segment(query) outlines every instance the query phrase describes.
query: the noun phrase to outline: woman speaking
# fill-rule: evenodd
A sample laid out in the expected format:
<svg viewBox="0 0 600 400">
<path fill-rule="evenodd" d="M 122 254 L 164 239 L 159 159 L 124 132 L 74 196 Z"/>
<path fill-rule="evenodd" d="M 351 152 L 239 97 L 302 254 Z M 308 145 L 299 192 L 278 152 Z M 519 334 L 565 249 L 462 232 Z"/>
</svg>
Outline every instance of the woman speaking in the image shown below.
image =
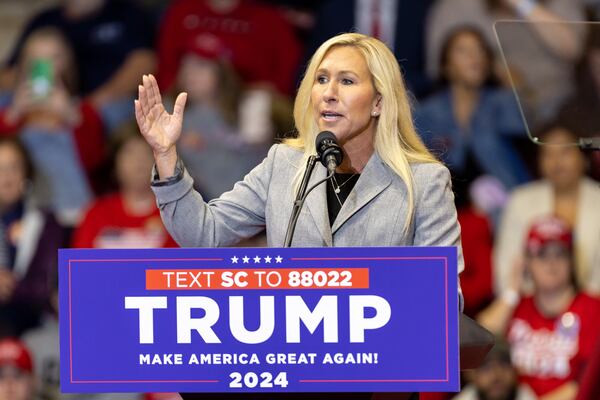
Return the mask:
<svg viewBox="0 0 600 400">
<path fill-rule="evenodd" d="M 413 125 L 409 101 L 398 63 L 390 50 L 379 40 L 361 34 L 349 33 L 334 37 L 324 43 L 312 57 L 298 91 L 294 106 L 294 117 L 298 136 L 272 146 L 267 157 L 230 191 L 206 204 L 193 187 L 193 181 L 178 158 L 175 144 L 181 132 L 183 114 L 187 95 L 182 92 L 176 99 L 173 114 L 165 112 L 157 83 L 153 76 L 144 76 L 135 105 L 136 117 L 141 132 L 153 149 L 156 165 L 152 184 L 165 226 L 179 244 L 186 247 L 206 247 L 229 246 L 266 229 L 268 246 L 282 247 L 293 205 L 309 157 L 316 152 L 315 138 L 320 131 L 333 131 L 345 155 L 331 179 L 310 193 L 298 220 L 292 245 L 296 247 L 340 246 L 458 246 L 459 273 L 463 268 L 459 229 L 448 170 L 430 154 L 416 133 Z M 326 168 L 318 167 L 311 176 L 309 186 L 326 177 Z"/>
</svg>

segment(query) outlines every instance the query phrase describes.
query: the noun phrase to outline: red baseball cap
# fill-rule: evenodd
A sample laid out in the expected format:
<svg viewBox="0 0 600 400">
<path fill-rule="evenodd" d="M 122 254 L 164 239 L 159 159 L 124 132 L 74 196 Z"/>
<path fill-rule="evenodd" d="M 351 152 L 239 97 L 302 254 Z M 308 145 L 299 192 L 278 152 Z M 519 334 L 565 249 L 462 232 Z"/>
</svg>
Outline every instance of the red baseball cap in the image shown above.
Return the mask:
<svg viewBox="0 0 600 400">
<path fill-rule="evenodd" d="M 0 339 L 0 367 L 10 365 L 31 373 L 33 370 L 33 363 L 29 351 L 21 341 L 13 338 Z"/>
<path fill-rule="evenodd" d="M 568 250 L 571 251 L 573 242 L 572 232 L 569 226 L 560 218 L 553 216 L 549 216 L 538 219 L 532 224 L 528 234 L 526 245 L 526 249 L 529 254 L 537 255 L 544 246 L 551 243 L 562 245 Z"/>
</svg>

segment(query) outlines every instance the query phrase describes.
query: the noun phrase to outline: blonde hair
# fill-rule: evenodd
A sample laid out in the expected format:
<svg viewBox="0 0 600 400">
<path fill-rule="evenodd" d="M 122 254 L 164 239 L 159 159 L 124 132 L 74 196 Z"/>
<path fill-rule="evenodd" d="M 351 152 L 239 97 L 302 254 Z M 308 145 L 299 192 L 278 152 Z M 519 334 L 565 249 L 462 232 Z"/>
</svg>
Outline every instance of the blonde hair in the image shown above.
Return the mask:
<svg viewBox="0 0 600 400">
<path fill-rule="evenodd" d="M 314 140 L 319 131 L 311 102 L 311 94 L 317 71 L 323 59 L 332 48 L 342 46 L 350 46 L 361 52 L 368 66 L 376 92 L 381 96 L 381 112 L 376 123 L 376 132 L 374 138 L 374 149 L 385 164 L 393 170 L 404 182 L 408 191 L 408 216 L 405 227 L 407 232 L 414 212 L 414 182 L 410 166 L 411 163 L 438 163 L 439 161 L 429 152 L 416 132 L 412 119 L 410 102 L 397 60 L 393 54 L 384 43 L 374 38 L 359 33 L 344 33 L 329 39 L 320 46 L 312 57 L 299 87 L 294 106 L 294 118 L 297 131 L 297 137 L 284 140 L 286 144 L 304 151 L 304 162 L 312 154 L 316 153 Z M 295 192 L 305 168 L 300 167 L 295 179 Z"/>
</svg>

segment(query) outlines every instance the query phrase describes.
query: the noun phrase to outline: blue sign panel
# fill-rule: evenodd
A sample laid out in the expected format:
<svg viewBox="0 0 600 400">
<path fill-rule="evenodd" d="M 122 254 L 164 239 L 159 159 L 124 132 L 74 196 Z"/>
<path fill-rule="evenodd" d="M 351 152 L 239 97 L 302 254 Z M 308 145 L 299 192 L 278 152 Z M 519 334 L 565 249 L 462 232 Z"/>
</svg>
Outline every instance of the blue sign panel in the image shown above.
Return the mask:
<svg viewBox="0 0 600 400">
<path fill-rule="evenodd" d="M 459 391 L 457 264 L 456 248 L 387 248 L 266 248 L 99 250 L 67 249 L 59 252 L 60 272 L 61 387 L 64 392 L 397 392 Z"/>
</svg>

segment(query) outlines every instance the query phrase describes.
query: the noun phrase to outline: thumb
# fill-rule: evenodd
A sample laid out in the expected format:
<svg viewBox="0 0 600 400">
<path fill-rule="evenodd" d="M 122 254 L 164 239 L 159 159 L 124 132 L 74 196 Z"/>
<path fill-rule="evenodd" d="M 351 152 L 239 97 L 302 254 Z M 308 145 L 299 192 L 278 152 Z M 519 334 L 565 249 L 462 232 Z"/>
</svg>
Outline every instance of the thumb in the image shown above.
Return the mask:
<svg viewBox="0 0 600 400">
<path fill-rule="evenodd" d="M 183 117 L 183 113 L 187 99 L 187 93 L 183 92 L 177 96 L 174 107 L 173 113 L 174 117 L 181 121 Z"/>
</svg>

